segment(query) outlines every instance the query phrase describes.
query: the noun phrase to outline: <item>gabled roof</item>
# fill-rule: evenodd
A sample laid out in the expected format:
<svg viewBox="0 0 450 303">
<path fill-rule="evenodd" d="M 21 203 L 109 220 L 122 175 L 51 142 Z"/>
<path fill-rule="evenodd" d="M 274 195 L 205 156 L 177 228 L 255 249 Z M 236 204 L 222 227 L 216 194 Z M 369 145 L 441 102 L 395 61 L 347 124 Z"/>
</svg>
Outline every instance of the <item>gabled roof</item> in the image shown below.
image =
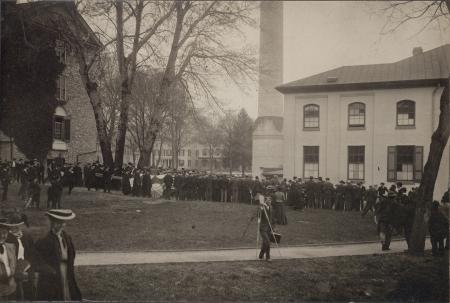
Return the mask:
<svg viewBox="0 0 450 303">
<path fill-rule="evenodd" d="M 54 30 L 52 21 L 56 21 L 60 18 L 68 18 L 73 17 L 72 21 L 75 27 L 76 25 L 86 36 L 86 46 L 97 48 L 104 46 L 98 37 L 78 11 L 75 5 L 74 1 L 69 0 L 63 1 L 36 1 L 17 4 L 13 2 L 7 2 L 8 6 L 8 11 L 15 13 L 19 12 L 26 13 L 25 17 L 34 23 L 47 28 L 50 30 Z M 66 28 L 67 32 L 71 32 L 69 28 Z"/>
<path fill-rule="evenodd" d="M 324 91 L 366 89 L 403 87 L 424 86 L 433 85 L 448 80 L 450 72 L 450 43 L 431 50 L 419 53 L 407 58 L 393 63 L 349 66 L 344 66 L 295 81 L 276 87 L 277 90 L 283 93 L 306 92 L 317 92 Z"/>
</svg>

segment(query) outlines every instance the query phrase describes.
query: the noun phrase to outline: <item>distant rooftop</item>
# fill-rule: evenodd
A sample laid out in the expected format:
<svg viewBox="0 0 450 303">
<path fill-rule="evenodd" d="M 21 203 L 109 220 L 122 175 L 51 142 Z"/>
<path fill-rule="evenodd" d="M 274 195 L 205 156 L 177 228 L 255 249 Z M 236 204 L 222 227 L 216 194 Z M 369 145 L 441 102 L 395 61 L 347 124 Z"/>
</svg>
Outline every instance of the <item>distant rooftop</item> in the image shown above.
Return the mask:
<svg viewBox="0 0 450 303">
<path fill-rule="evenodd" d="M 405 87 L 424 86 L 435 85 L 444 81 L 448 81 L 450 70 L 450 44 L 447 44 L 425 52 L 419 47 L 414 48 L 412 56 L 402 60 L 392 63 L 364 65 L 344 66 L 275 87 L 277 90 L 283 93 L 292 93 L 311 92 L 365 89 Z"/>
</svg>

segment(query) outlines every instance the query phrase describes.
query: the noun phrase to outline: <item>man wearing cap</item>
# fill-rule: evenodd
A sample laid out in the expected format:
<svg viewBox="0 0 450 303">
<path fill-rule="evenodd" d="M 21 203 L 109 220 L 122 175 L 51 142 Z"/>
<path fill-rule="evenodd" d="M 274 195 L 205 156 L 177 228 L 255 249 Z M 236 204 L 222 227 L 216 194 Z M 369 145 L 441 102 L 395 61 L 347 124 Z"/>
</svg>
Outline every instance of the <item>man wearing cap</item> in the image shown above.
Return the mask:
<svg viewBox="0 0 450 303">
<path fill-rule="evenodd" d="M 13 244 L 6 242 L 10 228 L 10 225 L 8 224 L 6 219 L 2 218 L 0 221 L 0 301 L 15 300 L 16 285 L 15 276 L 17 260 L 16 257 L 16 250 Z"/>
<path fill-rule="evenodd" d="M 379 235 L 381 242 L 383 251 L 388 250 L 390 245 L 393 228 L 392 223 L 392 214 L 395 201 L 396 197 L 396 193 L 390 190 L 387 197 L 381 197 L 379 202 L 376 206 L 375 214 L 377 225 L 377 231 Z"/>
<path fill-rule="evenodd" d="M 54 300 L 61 301 L 81 301 L 81 293 L 77 285 L 75 278 L 74 269 L 75 249 L 70 236 L 64 231 L 65 223 L 69 220 L 75 219 L 75 214 L 70 209 L 53 209 L 46 212 L 50 222 L 50 232 L 44 237 L 36 242 L 36 246 L 37 250 L 40 254 L 42 261 L 39 267 L 40 275 L 37 298 L 44 301 Z"/>
</svg>

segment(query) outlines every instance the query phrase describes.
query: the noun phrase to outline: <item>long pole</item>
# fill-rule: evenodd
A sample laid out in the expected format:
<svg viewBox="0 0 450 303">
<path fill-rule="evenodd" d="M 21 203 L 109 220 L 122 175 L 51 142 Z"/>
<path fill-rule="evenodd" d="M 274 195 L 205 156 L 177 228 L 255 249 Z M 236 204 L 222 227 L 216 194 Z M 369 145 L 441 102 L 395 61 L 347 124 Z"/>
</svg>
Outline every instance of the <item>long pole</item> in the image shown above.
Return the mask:
<svg viewBox="0 0 450 303">
<path fill-rule="evenodd" d="M 263 210 L 267 220 L 273 237 L 277 248 L 280 256 L 281 256 L 281 251 L 279 247 L 275 236 L 274 237 L 274 233 L 272 227 L 272 226 L 268 217 L 265 207 L 263 205 Z"/>
<path fill-rule="evenodd" d="M 257 232 L 256 249 L 256 258 L 258 258 L 259 241 L 260 231 L 259 233 L 261 218 L 261 212 L 259 209 L 257 215 L 258 216 L 257 221 L 258 221 L 257 228 Z"/>
</svg>

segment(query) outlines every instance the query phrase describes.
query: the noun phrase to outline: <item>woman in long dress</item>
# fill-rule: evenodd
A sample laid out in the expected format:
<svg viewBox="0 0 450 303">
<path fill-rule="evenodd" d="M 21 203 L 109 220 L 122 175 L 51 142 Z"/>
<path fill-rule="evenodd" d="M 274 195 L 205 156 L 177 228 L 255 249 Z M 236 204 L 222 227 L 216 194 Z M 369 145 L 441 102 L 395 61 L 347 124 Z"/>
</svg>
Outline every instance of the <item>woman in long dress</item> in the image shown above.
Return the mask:
<svg viewBox="0 0 450 303">
<path fill-rule="evenodd" d="M 276 223 L 282 225 L 286 225 L 287 223 L 287 218 L 285 208 L 285 196 L 280 186 L 278 186 L 274 194 L 273 195 L 274 206 L 275 220 Z"/>
</svg>

